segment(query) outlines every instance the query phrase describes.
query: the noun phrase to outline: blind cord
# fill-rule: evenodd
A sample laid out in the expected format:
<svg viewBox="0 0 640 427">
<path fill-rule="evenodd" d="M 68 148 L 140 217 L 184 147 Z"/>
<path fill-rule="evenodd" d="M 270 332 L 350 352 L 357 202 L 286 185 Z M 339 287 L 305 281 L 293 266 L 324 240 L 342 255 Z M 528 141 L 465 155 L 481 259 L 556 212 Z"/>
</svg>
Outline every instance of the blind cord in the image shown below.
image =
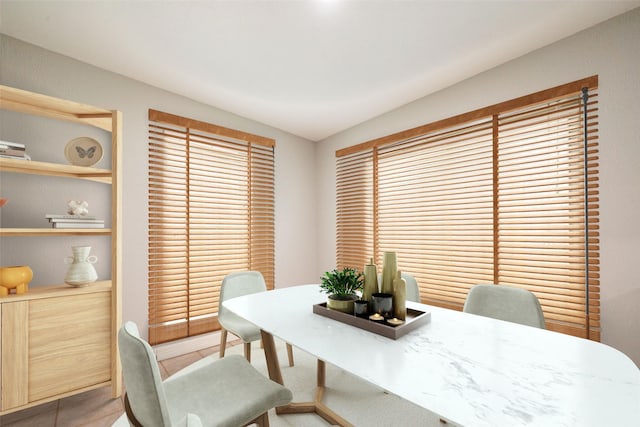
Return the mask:
<svg viewBox="0 0 640 427">
<path fill-rule="evenodd" d="M 587 128 L 587 105 L 589 96 L 587 87 L 582 88 L 583 114 L 583 128 L 584 150 L 584 184 L 585 200 L 584 204 L 585 214 L 585 308 L 587 328 L 587 336 L 589 336 L 589 264 L 589 224 L 588 181 L 588 141 Z"/>
</svg>

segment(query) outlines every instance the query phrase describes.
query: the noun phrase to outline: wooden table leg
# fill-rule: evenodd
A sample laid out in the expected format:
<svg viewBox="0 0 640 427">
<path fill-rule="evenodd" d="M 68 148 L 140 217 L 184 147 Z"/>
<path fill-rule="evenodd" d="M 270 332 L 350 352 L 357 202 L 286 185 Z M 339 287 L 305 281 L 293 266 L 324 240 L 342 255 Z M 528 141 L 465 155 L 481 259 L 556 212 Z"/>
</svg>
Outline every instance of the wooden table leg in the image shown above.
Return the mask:
<svg viewBox="0 0 640 427">
<path fill-rule="evenodd" d="M 353 425 L 337 414 L 325 405 L 322 401 L 325 387 L 326 371 L 325 361 L 317 360 L 317 386 L 314 401 L 310 402 L 292 403 L 276 408 L 276 414 L 315 413 L 324 419 L 332 425 L 336 425 L 344 427 L 353 427 Z M 262 339 L 268 371 L 270 379 L 284 386 L 284 384 L 275 346 L 273 336 L 265 331 L 261 331 Z"/>
<path fill-rule="evenodd" d="M 270 379 L 282 385 L 283 385 L 283 381 L 281 372 L 279 364 L 273 336 L 265 331 L 261 331 L 262 340 L 265 356 L 267 367 Z"/>
</svg>

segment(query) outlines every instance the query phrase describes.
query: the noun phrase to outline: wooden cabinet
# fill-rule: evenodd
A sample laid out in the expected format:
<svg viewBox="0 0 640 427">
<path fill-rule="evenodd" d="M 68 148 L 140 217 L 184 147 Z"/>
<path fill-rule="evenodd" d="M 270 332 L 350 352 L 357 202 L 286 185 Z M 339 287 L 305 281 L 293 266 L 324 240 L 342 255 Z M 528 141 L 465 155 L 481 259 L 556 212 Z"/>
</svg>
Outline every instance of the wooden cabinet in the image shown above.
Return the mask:
<svg viewBox="0 0 640 427">
<path fill-rule="evenodd" d="M 111 240 L 111 278 L 93 283 L 88 286 L 76 288 L 58 283 L 30 288 L 27 294 L 0 297 L 0 415 L 4 414 L 99 387 L 110 386 L 114 397 L 120 396 L 122 390 L 120 365 L 117 346 L 117 334 L 121 321 L 121 184 L 119 164 L 121 159 L 121 113 L 7 87 L 0 85 L 0 109 L 7 110 L 59 120 L 80 123 L 106 130 L 111 133 L 111 169 L 101 169 L 44 162 L 0 158 L 0 172 L 62 177 L 97 182 L 111 187 L 111 227 L 102 229 L 7 228 L 0 228 L 0 237 L 36 237 L 49 239 L 64 236 L 102 236 Z"/>
</svg>

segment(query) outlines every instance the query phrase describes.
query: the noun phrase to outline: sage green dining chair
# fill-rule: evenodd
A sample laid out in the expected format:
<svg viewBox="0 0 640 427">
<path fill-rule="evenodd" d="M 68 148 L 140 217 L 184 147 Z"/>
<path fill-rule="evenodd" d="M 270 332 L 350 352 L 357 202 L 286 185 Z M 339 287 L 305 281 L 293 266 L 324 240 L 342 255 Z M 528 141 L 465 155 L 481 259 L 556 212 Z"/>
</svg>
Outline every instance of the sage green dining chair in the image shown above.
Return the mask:
<svg viewBox="0 0 640 427">
<path fill-rule="evenodd" d="M 485 284 L 473 286 L 469 292 L 464 305 L 463 310 L 465 312 L 540 328 L 546 329 L 544 317 L 539 300 L 532 292 L 521 288 L 503 285 Z"/>
<path fill-rule="evenodd" d="M 418 285 L 416 280 L 414 276 L 406 272 L 402 271 L 401 276 L 405 281 L 407 286 L 406 289 L 406 300 L 409 301 L 416 302 L 420 303 L 420 294 Z M 382 280 L 382 275 L 381 272 L 378 276 L 378 280 L 379 286 L 381 286 Z"/>
<path fill-rule="evenodd" d="M 223 302 L 229 299 L 250 294 L 267 291 L 266 284 L 263 276 L 260 272 L 254 271 L 244 271 L 240 272 L 231 273 L 225 276 L 222 282 L 220 294 L 220 300 L 218 312 L 218 320 L 221 326 L 220 343 L 220 358 L 225 356 L 227 338 L 229 332 L 241 338 L 244 344 L 244 354 L 246 359 L 251 362 L 251 343 L 255 341 L 261 340 L 261 333 L 260 329 L 245 319 L 231 312 L 225 308 Z M 293 350 L 291 345 L 286 343 L 289 366 L 294 366 Z"/>
<path fill-rule="evenodd" d="M 132 322 L 126 322 L 119 330 L 118 341 L 125 387 L 125 412 L 130 425 L 147 427 L 200 426 L 233 427 L 255 424 L 269 427 L 268 410 L 291 403 L 292 391 L 271 380 L 257 370 L 243 356 L 235 355 L 220 359 L 210 356 L 203 358 L 172 375 L 163 381 L 153 349 L 146 341 L 140 338 L 137 326 Z"/>
</svg>

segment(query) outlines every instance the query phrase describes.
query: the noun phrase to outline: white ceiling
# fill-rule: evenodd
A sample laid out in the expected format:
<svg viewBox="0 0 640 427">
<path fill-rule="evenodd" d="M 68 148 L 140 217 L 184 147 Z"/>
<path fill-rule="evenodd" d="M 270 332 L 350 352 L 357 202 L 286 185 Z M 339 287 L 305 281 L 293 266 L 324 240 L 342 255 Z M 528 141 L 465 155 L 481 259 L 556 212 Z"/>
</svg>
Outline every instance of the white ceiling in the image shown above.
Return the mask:
<svg viewBox="0 0 640 427">
<path fill-rule="evenodd" d="M 162 1 L 122 0 L 116 1 L 0 0 L 0 31 L 10 36 L 284 130 L 311 140 L 320 140 L 369 119 L 639 6 L 640 1 L 548 0 L 456 1 L 328 0 Z"/>
</svg>

